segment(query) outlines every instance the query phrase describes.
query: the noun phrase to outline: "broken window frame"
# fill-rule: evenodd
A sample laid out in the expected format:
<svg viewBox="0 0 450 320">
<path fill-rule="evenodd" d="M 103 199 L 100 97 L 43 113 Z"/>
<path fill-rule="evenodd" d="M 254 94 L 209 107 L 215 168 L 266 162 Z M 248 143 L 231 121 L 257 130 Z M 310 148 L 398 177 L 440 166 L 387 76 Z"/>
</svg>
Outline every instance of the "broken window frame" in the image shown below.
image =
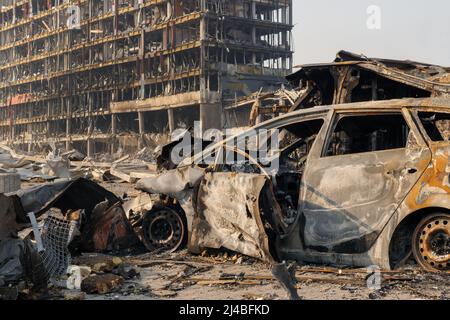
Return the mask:
<svg viewBox="0 0 450 320">
<path fill-rule="evenodd" d="M 425 140 L 430 144 L 437 145 L 443 145 L 447 146 L 450 142 L 450 138 L 449 136 L 449 140 L 438 140 L 436 141 L 431 138 L 427 130 L 423 124 L 420 116 L 419 113 L 429 113 L 448 114 L 449 120 L 450 122 L 450 112 L 446 112 L 445 109 L 441 109 L 439 107 L 435 108 L 427 108 L 425 112 L 425 110 L 410 110 L 411 114 L 418 129 L 422 135 Z"/>
<path fill-rule="evenodd" d="M 326 136 L 322 144 L 319 158 L 324 158 L 347 157 L 358 155 L 364 155 L 370 153 L 387 152 L 397 150 L 407 149 L 410 139 L 411 134 L 417 136 L 416 130 L 414 130 L 415 124 L 410 117 L 409 113 L 407 112 L 405 108 L 400 109 L 396 109 L 362 110 L 336 110 L 334 113 L 329 125 Z M 327 155 L 328 150 L 332 141 L 336 128 L 339 123 L 343 118 L 348 117 L 357 116 L 364 117 L 384 115 L 398 115 L 398 114 L 402 115 L 406 124 L 409 128 L 409 132 L 406 141 L 405 147 L 401 148 L 397 148 L 362 152 L 352 152 L 344 154 L 336 155 Z"/>
<path fill-rule="evenodd" d="M 229 138 L 222 141 L 217 145 L 215 144 L 207 148 L 198 154 L 184 160 L 180 165 L 180 167 L 187 166 L 186 160 L 191 158 L 191 163 L 195 166 L 205 169 L 205 165 L 200 162 L 205 158 L 211 158 L 211 155 L 214 155 L 214 163 L 206 166 L 207 167 L 212 168 L 213 173 L 219 171 L 221 166 L 217 164 L 221 156 L 223 158 L 224 149 L 228 152 L 236 152 L 237 150 L 227 147 L 227 143 L 234 139 L 238 141 L 237 145 L 239 145 L 239 141 L 244 138 L 248 138 L 248 131 L 246 131 L 236 137 Z M 309 152 L 304 162 L 305 166 L 321 132 L 328 126 L 328 119 L 329 111 L 321 114 L 314 113 L 309 115 L 302 115 L 302 118 L 296 117 L 288 120 L 286 119 L 282 119 L 275 123 L 271 123 L 269 126 L 261 125 L 251 128 L 250 130 L 257 130 L 264 129 L 269 131 L 288 127 L 293 125 L 310 121 L 317 121 L 321 120 L 323 121 L 322 125 L 315 138 L 310 144 Z M 241 151 L 239 153 L 252 163 L 253 163 L 262 170 L 261 174 L 270 176 L 264 168 L 266 166 L 261 164 L 258 159 L 254 159 L 251 155 Z M 270 150 L 270 158 L 272 159 L 279 156 L 281 152 L 282 152 L 299 141 L 295 141 L 284 148 L 279 148 L 275 154 L 273 150 Z M 258 145 L 262 144 L 259 140 Z M 291 134 L 295 134 L 289 131 Z M 268 141 L 270 138 L 269 134 Z"/>
<path fill-rule="evenodd" d="M 323 226 L 322 231 L 328 232 L 318 236 L 315 231 L 311 231 L 308 238 L 305 232 L 301 233 L 301 240 L 311 251 L 329 254 L 365 254 L 372 248 L 376 240 L 374 236 L 378 236 L 393 214 L 390 207 L 395 202 L 398 207 L 404 200 L 406 194 L 418 180 L 428 167 L 432 158 L 432 152 L 417 127 L 407 107 L 397 104 L 391 107 L 384 104 L 383 107 L 372 107 L 372 109 L 350 109 L 345 108 L 331 110 L 327 128 L 322 131 L 315 143 L 315 149 L 311 150 L 306 168 L 302 177 L 302 186 L 299 210 L 305 215 L 305 221 L 314 221 L 303 229 L 309 231 L 311 226 Z M 322 153 L 334 129 L 334 125 L 338 116 L 344 114 L 368 115 L 401 111 L 410 130 L 407 148 L 330 157 L 322 157 Z M 359 171 L 369 176 L 375 173 L 370 170 L 364 170 L 364 168 L 376 168 L 380 176 L 386 174 L 405 177 L 407 175 L 413 178 L 408 179 L 396 178 L 403 186 L 384 184 L 391 187 L 393 191 L 378 196 L 370 194 L 365 187 L 356 188 L 354 179 L 358 184 L 361 180 L 353 173 Z M 379 216 L 366 223 L 368 228 L 357 241 L 353 242 L 356 238 L 349 237 L 347 244 L 360 243 L 350 248 L 341 245 L 346 243 L 340 238 L 334 240 L 328 236 L 342 232 L 337 229 L 340 225 L 344 225 L 339 217 L 352 221 L 356 219 L 358 227 L 363 226 L 358 222 L 363 217 L 373 217 L 374 213 Z M 376 203 L 381 206 L 380 201 L 384 201 L 383 207 L 389 210 L 380 214 L 381 210 L 371 212 L 370 206 Z M 365 191 L 367 198 L 355 196 Z M 349 176 L 349 179 L 336 179 L 342 175 Z M 322 213 L 322 221 L 309 220 L 321 217 Z M 341 170 L 336 174 L 333 167 Z M 389 163 L 395 167 L 385 167 Z M 355 204 L 355 199 L 361 203 Z M 413 157 L 408 154 L 418 155 Z M 398 191 L 404 192 L 399 195 Z"/>
</svg>

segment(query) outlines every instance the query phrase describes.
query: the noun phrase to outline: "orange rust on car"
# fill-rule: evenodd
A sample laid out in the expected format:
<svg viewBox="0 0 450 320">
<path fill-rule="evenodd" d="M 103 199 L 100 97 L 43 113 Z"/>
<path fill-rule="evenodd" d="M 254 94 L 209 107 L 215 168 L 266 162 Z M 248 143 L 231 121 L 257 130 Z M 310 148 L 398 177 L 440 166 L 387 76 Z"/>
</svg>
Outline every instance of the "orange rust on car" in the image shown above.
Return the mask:
<svg viewBox="0 0 450 320">
<path fill-rule="evenodd" d="M 444 178 L 450 174 L 450 172 L 447 172 L 448 159 L 448 153 L 441 155 L 436 155 L 436 149 L 432 147 L 433 158 L 431 162 L 432 166 L 426 169 L 424 173 L 408 195 L 405 201 L 408 207 L 413 211 L 425 208 L 430 207 L 432 201 L 436 194 L 430 194 L 425 201 L 418 201 L 419 198 L 423 191 L 427 186 L 441 189 L 446 193 L 450 194 L 450 186 L 444 184 Z M 442 196 L 440 193 L 438 196 Z"/>
</svg>

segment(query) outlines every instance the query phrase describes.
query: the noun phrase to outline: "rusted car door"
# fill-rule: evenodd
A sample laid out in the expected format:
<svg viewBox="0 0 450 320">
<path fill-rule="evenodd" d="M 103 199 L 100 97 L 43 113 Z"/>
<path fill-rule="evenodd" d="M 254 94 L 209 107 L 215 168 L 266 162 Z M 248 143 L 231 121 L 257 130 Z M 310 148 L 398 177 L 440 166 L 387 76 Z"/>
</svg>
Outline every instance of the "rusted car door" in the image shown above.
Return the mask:
<svg viewBox="0 0 450 320">
<path fill-rule="evenodd" d="M 196 202 L 198 215 L 194 221 L 195 229 L 193 233 L 193 241 L 201 248 L 218 248 L 222 247 L 264 260 L 273 260 L 269 248 L 269 240 L 264 227 L 264 223 L 259 212 L 259 198 L 262 190 L 267 182 L 267 178 L 263 175 L 239 173 L 227 173 L 216 172 L 207 173 L 200 184 Z"/>
<path fill-rule="evenodd" d="M 352 253 L 362 253 L 369 250 L 384 226 L 427 167 L 431 159 L 431 153 L 407 110 L 388 110 L 356 112 L 352 111 L 343 111 L 335 113 L 326 133 L 317 139 L 314 150 L 312 150 L 303 177 L 299 208 L 304 218 L 301 234 L 305 245 L 308 249 L 321 252 Z"/>
</svg>

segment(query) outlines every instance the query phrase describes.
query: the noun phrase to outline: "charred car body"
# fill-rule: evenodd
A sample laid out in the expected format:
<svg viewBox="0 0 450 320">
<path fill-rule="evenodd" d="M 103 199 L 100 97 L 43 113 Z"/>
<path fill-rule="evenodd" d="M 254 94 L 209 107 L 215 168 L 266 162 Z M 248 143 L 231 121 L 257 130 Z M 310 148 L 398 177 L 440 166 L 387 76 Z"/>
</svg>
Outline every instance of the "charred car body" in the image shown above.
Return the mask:
<svg viewBox="0 0 450 320">
<path fill-rule="evenodd" d="M 313 107 L 320 105 L 328 105 L 357 102 L 400 99 L 405 98 L 423 98 L 450 95 L 450 68 L 418 62 L 375 58 L 371 58 L 345 51 L 339 51 L 334 62 L 328 63 L 302 65 L 298 71 L 286 77 L 290 84 L 298 91 L 299 97 L 292 106 L 291 110 Z"/>
<path fill-rule="evenodd" d="M 449 167 L 450 98 L 423 98 L 368 102 L 315 107 L 290 113 L 252 128 L 252 132 L 262 129 L 279 131 L 280 147 L 271 154 L 280 164 L 275 172 L 251 156 L 250 152 L 227 148 L 227 142 L 248 138 L 248 131 L 206 148 L 201 154 L 183 162 L 176 168 L 151 179 L 142 179 L 136 187 L 152 194 L 159 194 L 163 200 L 146 215 L 144 224 L 147 240 L 154 248 L 177 249 L 186 238 L 189 251 L 199 253 L 204 248 L 225 248 L 268 261 L 278 261 L 289 258 L 305 262 L 341 264 L 355 266 L 377 265 L 383 268 L 394 268 L 402 264 L 411 254 L 423 268 L 431 270 L 448 270 L 450 266 L 450 196 Z M 214 154 L 218 159 L 220 154 L 244 154 L 246 161 L 237 165 L 202 165 L 199 160 L 206 154 Z"/>
</svg>

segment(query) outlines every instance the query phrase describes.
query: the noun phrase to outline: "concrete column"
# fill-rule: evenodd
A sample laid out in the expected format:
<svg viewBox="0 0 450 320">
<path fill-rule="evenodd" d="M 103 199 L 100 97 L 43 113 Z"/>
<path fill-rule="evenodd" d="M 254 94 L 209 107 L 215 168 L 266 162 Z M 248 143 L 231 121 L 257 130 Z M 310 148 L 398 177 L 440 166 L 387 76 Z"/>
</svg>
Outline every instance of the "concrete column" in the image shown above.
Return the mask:
<svg viewBox="0 0 450 320">
<path fill-rule="evenodd" d="M 200 22 L 200 40 L 206 40 L 207 29 L 206 26 L 206 18 L 204 17 L 203 16 Z"/>
<path fill-rule="evenodd" d="M 113 19 L 114 29 L 114 35 L 117 35 L 118 33 L 118 22 L 119 18 L 118 11 L 118 0 L 113 0 L 112 7 L 112 11 L 114 15 L 114 21 Z"/>
<path fill-rule="evenodd" d="M 292 26 L 293 22 L 293 11 L 292 0 L 289 1 L 289 6 L 288 11 L 289 9 L 289 15 L 288 13 L 289 19 L 288 24 L 291 24 Z"/>
<path fill-rule="evenodd" d="M 145 129 L 144 116 L 144 112 L 138 112 L 139 131 L 139 135 L 140 133 L 141 135 L 145 133 Z"/>
<path fill-rule="evenodd" d="M 256 27 L 254 26 L 252 26 L 252 41 L 253 45 L 256 45 L 257 44 L 256 33 Z M 256 63 L 256 54 L 254 51 L 252 54 L 252 64 L 255 65 Z"/>
<path fill-rule="evenodd" d="M 139 93 L 140 99 L 145 99 L 145 70 L 144 66 L 145 60 L 145 31 L 143 28 L 141 31 L 141 35 L 139 45 L 139 64 L 140 84 L 140 91 Z"/>
<path fill-rule="evenodd" d="M 281 9 L 281 23 L 286 24 L 287 16 L 286 17 L 287 13 L 286 7 L 283 6 Z"/>
<path fill-rule="evenodd" d="M 256 19 L 256 3 L 257 2 L 253 1 L 251 3 L 251 17 L 252 19 Z M 257 44 L 256 33 L 256 27 L 254 24 L 252 27 L 252 41 L 253 45 L 255 45 Z M 252 55 L 252 64 L 255 65 L 256 63 L 257 58 L 255 52 L 253 52 Z"/>
<path fill-rule="evenodd" d="M 94 147 L 93 138 L 90 136 L 92 135 L 94 131 L 92 114 L 93 108 L 93 99 L 92 94 L 88 94 L 88 123 L 89 121 L 88 130 L 88 136 L 89 136 L 87 140 L 87 155 L 88 157 L 92 157 L 94 152 Z"/>
<path fill-rule="evenodd" d="M 94 152 L 94 148 L 93 141 L 92 139 L 88 139 L 87 142 L 87 155 L 88 157 L 92 157 Z"/>
<path fill-rule="evenodd" d="M 94 130 L 92 114 L 93 106 L 93 102 L 92 95 L 88 93 L 88 114 L 89 112 L 88 119 L 89 124 L 88 126 L 88 130 L 87 149 L 87 155 L 88 157 L 92 157 L 94 153 L 94 141 L 91 135 L 93 134 Z"/>
<path fill-rule="evenodd" d="M 222 129 L 222 103 L 205 103 L 200 105 L 200 113 L 201 131 L 204 132 L 204 131 L 212 128 L 217 129 Z"/>
<path fill-rule="evenodd" d="M 111 152 L 112 155 L 115 151 L 115 141 L 117 130 L 117 117 L 115 114 L 111 114 L 111 139 L 112 141 L 110 146 L 111 148 L 110 152 Z"/>
<path fill-rule="evenodd" d="M 167 110 L 168 116 L 169 132 L 171 133 L 177 128 L 175 128 L 174 111 L 173 109 L 169 109 Z"/>
<path fill-rule="evenodd" d="M 69 62 L 69 53 L 64 53 L 63 56 L 63 70 L 68 70 L 69 68 L 70 63 Z M 71 32 L 67 33 L 63 36 L 64 38 L 64 48 L 69 48 L 70 46 L 70 36 L 69 38 L 70 33 Z"/>
<path fill-rule="evenodd" d="M 47 136 L 49 139 L 50 135 L 50 122 L 48 119 L 46 123 L 47 129 Z M 48 102 L 47 105 L 47 117 L 50 118 L 50 102 Z"/>
<path fill-rule="evenodd" d="M 200 48 L 201 53 L 200 54 L 200 64 L 201 72 L 203 73 L 201 77 L 200 78 L 200 90 L 202 93 L 202 95 L 206 93 L 207 89 L 206 77 L 205 72 L 205 62 L 206 50 L 205 45 L 203 42 Z M 200 22 L 200 39 L 202 42 L 207 39 L 206 38 L 206 18 L 204 17 L 203 16 Z"/>
<path fill-rule="evenodd" d="M 113 136 L 116 135 L 117 131 L 117 118 L 115 114 L 112 114 L 111 117 L 111 133 Z"/>
<path fill-rule="evenodd" d="M 146 74 L 142 73 L 140 79 L 140 89 L 139 94 L 141 100 L 145 99 L 145 75 Z M 143 61 L 141 61 L 141 64 L 143 64 Z"/>
<path fill-rule="evenodd" d="M 32 150 L 32 141 L 33 143 L 32 128 L 33 124 L 29 123 L 28 125 L 27 123 L 27 132 L 30 138 L 29 138 L 30 140 L 28 142 L 28 152 L 31 152 Z M 30 119 L 32 118 L 32 110 L 30 109 L 28 109 L 27 114 Z"/>
<path fill-rule="evenodd" d="M 66 150 L 69 150 L 71 147 L 71 120 L 72 116 L 71 111 L 71 99 L 69 98 L 67 98 L 67 109 L 66 128 Z"/>
<path fill-rule="evenodd" d="M 30 0 L 29 3 L 29 18 L 32 18 L 34 13 L 33 10 L 32 0 Z"/>
<path fill-rule="evenodd" d="M 143 112 L 138 112 L 138 117 L 139 129 L 139 133 L 140 137 L 139 139 L 138 148 L 140 149 L 144 147 L 142 142 L 143 136 L 145 132 L 144 114 Z"/>
<path fill-rule="evenodd" d="M 13 142 L 15 138 L 15 126 L 13 123 L 11 126 L 11 142 Z"/>
<path fill-rule="evenodd" d="M 288 43 L 289 31 L 283 31 L 282 34 L 282 43 L 285 49 L 288 49 Z"/>
<path fill-rule="evenodd" d="M 13 0 L 13 5 L 14 9 L 12 11 L 13 15 L 12 20 L 13 25 L 16 21 L 16 9 L 15 11 L 16 4 L 16 0 Z"/>
<path fill-rule="evenodd" d="M 9 113 L 8 115 L 9 119 L 10 133 L 9 139 L 12 141 L 10 142 L 14 141 L 15 135 L 14 117 L 14 110 L 12 106 L 10 104 L 8 109 Z"/>
<path fill-rule="evenodd" d="M 11 142 L 13 142 L 15 138 L 15 125 L 13 116 L 10 120 L 10 134 Z M 11 111 L 12 113 L 12 110 Z"/>
<path fill-rule="evenodd" d="M 27 124 L 27 132 L 30 136 L 31 138 L 31 140 L 28 141 L 28 152 L 31 152 L 32 150 L 32 140 L 33 140 L 32 135 L 32 124 Z"/>
<path fill-rule="evenodd" d="M 256 19 L 256 2 L 253 0 L 251 3 L 251 13 L 252 19 Z"/>
<path fill-rule="evenodd" d="M 115 152 L 115 147 L 117 140 L 116 141 L 117 127 L 117 119 L 118 115 L 112 113 L 111 116 L 111 154 L 114 154 Z M 111 102 L 115 102 L 119 99 L 118 98 L 119 93 L 117 89 L 111 92 Z"/>
</svg>

